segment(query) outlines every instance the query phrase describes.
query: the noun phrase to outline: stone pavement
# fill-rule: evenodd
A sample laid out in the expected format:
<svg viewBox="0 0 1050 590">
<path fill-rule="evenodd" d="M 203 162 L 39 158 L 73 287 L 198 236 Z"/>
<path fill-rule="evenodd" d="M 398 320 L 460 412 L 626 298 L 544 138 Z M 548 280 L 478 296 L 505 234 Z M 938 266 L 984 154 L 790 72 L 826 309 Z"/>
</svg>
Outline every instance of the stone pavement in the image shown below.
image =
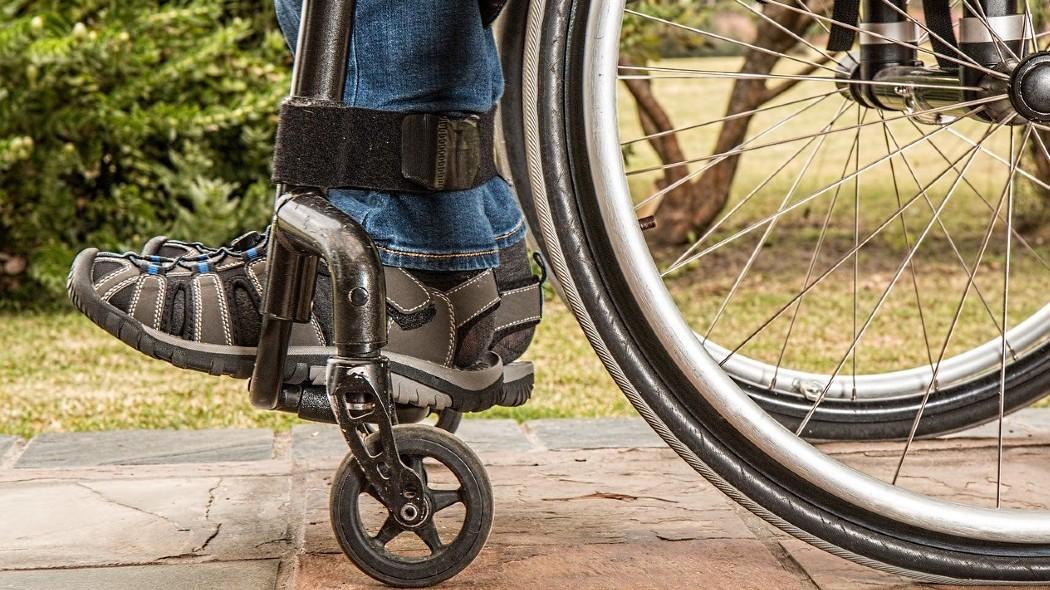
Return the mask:
<svg viewBox="0 0 1050 590">
<path fill-rule="evenodd" d="M 370 588 L 378 586 L 354 569 L 339 552 L 328 521 L 328 485 L 346 449 L 332 426 L 303 425 L 278 436 L 266 430 L 182 432 L 120 432 L 42 436 L 27 442 L 0 436 L 0 589 L 148 589 L 216 588 L 236 590 Z M 509 421 L 465 421 L 460 435 L 481 455 L 489 470 L 497 501 L 495 525 L 488 545 L 475 564 L 443 588 L 630 588 L 779 589 L 920 588 L 903 579 L 875 572 L 823 553 L 776 531 L 723 496 L 662 444 L 640 419 L 542 420 L 519 425 Z M 986 429 L 918 445 L 910 483 L 945 495 L 994 496 L 979 460 L 994 451 Z M 1041 473 L 1050 454 L 1050 410 L 1027 410 L 1009 419 L 1009 456 Z M 838 444 L 827 447 L 845 459 L 877 471 L 888 469 L 899 446 Z M 1037 501 L 1048 482 L 1016 472 L 1007 496 L 1015 502 Z M 947 469 L 971 471 L 957 489 L 936 476 Z"/>
</svg>

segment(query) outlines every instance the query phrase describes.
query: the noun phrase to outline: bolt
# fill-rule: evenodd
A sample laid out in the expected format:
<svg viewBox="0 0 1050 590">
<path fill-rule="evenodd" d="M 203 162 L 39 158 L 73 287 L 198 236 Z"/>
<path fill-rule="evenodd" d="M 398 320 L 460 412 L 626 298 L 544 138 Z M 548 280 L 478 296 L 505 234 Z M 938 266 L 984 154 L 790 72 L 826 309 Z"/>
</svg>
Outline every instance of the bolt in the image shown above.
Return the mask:
<svg viewBox="0 0 1050 590">
<path fill-rule="evenodd" d="M 359 287 L 352 290 L 349 296 L 351 303 L 355 306 L 362 307 L 369 302 L 370 296 L 368 290 L 364 288 Z"/>
<path fill-rule="evenodd" d="M 404 522 L 414 522 L 419 516 L 420 512 L 418 508 L 411 504 L 405 504 L 400 511 L 400 516 Z"/>
</svg>

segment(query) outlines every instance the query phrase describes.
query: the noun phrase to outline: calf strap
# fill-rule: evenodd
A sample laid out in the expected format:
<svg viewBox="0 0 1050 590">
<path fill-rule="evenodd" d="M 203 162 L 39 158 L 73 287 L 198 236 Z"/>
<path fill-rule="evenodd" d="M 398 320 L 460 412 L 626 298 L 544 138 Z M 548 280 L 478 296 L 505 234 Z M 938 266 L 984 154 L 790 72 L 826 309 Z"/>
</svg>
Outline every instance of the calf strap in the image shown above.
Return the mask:
<svg viewBox="0 0 1050 590">
<path fill-rule="evenodd" d="M 446 113 L 402 113 L 356 108 L 339 103 L 291 96 L 282 105 L 275 149 L 273 181 L 287 185 L 327 188 L 350 188 L 417 193 L 464 190 L 480 186 L 497 175 L 494 148 L 495 109 L 486 113 L 470 115 Z"/>
</svg>

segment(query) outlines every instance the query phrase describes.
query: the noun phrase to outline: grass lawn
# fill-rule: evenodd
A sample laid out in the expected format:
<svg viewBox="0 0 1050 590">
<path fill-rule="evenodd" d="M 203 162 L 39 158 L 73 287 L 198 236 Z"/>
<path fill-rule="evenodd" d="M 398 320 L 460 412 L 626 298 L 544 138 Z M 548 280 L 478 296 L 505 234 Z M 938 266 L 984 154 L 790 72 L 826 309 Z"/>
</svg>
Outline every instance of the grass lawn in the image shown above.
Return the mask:
<svg viewBox="0 0 1050 590">
<path fill-rule="evenodd" d="M 294 416 L 254 410 L 248 400 L 246 382 L 178 369 L 144 356 L 98 328 L 72 311 L 47 314 L 0 314 L 0 341 L 4 347 L 0 359 L 0 433 L 29 437 L 46 432 L 125 429 L 196 429 L 226 427 L 266 427 L 284 430 L 299 422 Z M 526 419 L 547 417 L 631 415 L 633 411 L 594 355 L 571 314 L 559 301 L 548 302 L 548 314 L 529 356 L 539 365 L 538 385 L 532 402 L 523 408 L 491 410 L 479 417 Z"/>
</svg>

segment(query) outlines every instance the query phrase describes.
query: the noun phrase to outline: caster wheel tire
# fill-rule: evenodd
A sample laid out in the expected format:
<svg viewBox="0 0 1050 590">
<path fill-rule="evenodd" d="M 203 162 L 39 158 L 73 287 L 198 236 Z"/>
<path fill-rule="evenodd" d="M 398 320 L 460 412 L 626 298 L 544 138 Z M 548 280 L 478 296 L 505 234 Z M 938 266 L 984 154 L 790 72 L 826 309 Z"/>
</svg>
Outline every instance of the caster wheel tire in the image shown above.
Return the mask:
<svg viewBox="0 0 1050 590">
<path fill-rule="evenodd" d="M 332 526 L 342 550 L 361 571 L 380 582 L 397 587 L 428 587 L 452 578 L 472 563 L 486 543 L 492 524 L 494 503 L 491 486 L 482 462 L 465 444 L 447 432 L 423 425 L 399 425 L 392 428 L 402 462 L 421 476 L 425 484 L 430 516 L 419 526 L 411 528 L 402 525 L 377 502 L 378 498 L 352 455 L 346 457 L 335 474 L 330 503 Z M 363 500 L 381 508 L 380 526 L 368 523 L 362 507 Z M 436 522 L 446 509 L 462 516 L 452 531 Z M 366 448 L 378 452 L 380 448 L 379 434 L 372 434 L 365 440 Z M 444 472 L 443 482 L 430 482 L 438 471 Z"/>
</svg>

